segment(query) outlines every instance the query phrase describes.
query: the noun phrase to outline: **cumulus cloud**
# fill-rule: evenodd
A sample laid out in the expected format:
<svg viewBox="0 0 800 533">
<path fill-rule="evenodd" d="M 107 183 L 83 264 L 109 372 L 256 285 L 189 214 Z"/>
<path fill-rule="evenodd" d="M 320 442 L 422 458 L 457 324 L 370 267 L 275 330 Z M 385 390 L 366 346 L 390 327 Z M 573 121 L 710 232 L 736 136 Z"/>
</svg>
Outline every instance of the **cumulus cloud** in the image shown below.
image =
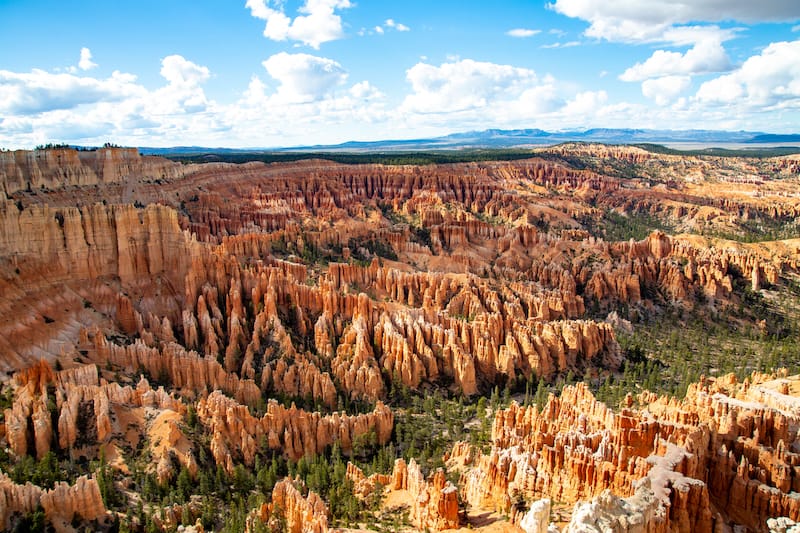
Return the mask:
<svg viewBox="0 0 800 533">
<path fill-rule="evenodd" d="M 143 93 L 143 89 L 135 83 L 136 77 L 132 75 L 114 72 L 110 78 L 100 79 L 78 76 L 68 73 L 50 73 L 36 68 L 28 73 L 17 73 L 0 69 L 0 110 L 6 113 L 27 115 L 63 109 L 72 109 L 83 104 L 107 101 L 117 101 Z"/>
<path fill-rule="evenodd" d="M 770 43 L 760 54 L 750 57 L 735 71 L 708 81 L 701 85 L 695 97 L 695 102 L 707 104 L 735 105 L 739 107 L 762 108 L 776 106 L 791 106 L 800 107 L 800 40 L 795 41 Z"/>
<path fill-rule="evenodd" d="M 576 94 L 566 105 L 563 110 L 564 114 L 572 116 L 587 116 L 592 114 L 598 110 L 607 102 L 608 98 L 606 91 L 601 90 L 599 91 L 587 91 Z"/>
<path fill-rule="evenodd" d="M 379 90 L 370 84 L 370 82 L 365 80 L 354 85 L 350 88 L 349 93 L 355 98 L 361 100 L 373 100 L 383 98 L 384 94 Z"/>
<path fill-rule="evenodd" d="M 335 87 L 344 83 L 347 78 L 347 73 L 337 61 L 302 53 L 292 54 L 282 52 L 272 56 L 262 63 L 264 67 L 271 76 L 279 82 L 277 96 L 283 101 L 290 103 L 299 103 L 319 100 L 329 96 Z"/>
<path fill-rule="evenodd" d="M 513 37 L 520 38 L 524 38 L 531 37 L 540 33 L 542 30 L 538 30 L 523 28 L 516 28 L 510 30 L 506 32 L 506 35 Z"/>
<path fill-rule="evenodd" d="M 247 0 L 246 7 L 250 9 L 252 16 L 266 22 L 263 34 L 269 39 L 277 41 L 293 40 L 301 42 L 317 50 L 322 43 L 340 39 L 344 35 L 341 18 L 335 11 L 347 8 L 352 6 L 349 0 L 306 0 L 305 4 L 298 10 L 301 14 L 292 19 L 284 13 L 282 2 L 273 1 L 275 8 L 269 6 L 266 0 Z"/>
<path fill-rule="evenodd" d="M 691 23 L 696 21 L 715 22 L 730 20 L 754 23 L 761 22 L 793 21 L 800 19 L 800 3 L 784 0 L 765 0 L 757 2 L 750 0 L 727 0 L 723 2 L 716 0 L 657 0 L 639 1 L 611 0 L 600 2 L 593 0 L 556 0 L 548 6 L 563 15 L 588 21 L 590 25 L 586 32 L 587 36 L 613 41 L 634 42 L 660 41 L 665 40 L 665 32 L 673 26 Z"/>
<path fill-rule="evenodd" d="M 171 84 L 183 87 L 195 87 L 208 80 L 210 76 L 210 70 L 206 67 L 200 66 L 190 61 L 179 55 L 171 55 L 162 59 L 162 67 L 159 73 Z"/>
<path fill-rule="evenodd" d="M 645 80 L 642 84 L 642 92 L 644 96 L 653 100 L 660 106 L 665 106 L 675 101 L 675 99 L 689 87 L 692 79 L 688 76 L 665 76 L 658 78 Z"/>
<path fill-rule="evenodd" d="M 80 69 L 85 71 L 90 70 L 98 66 L 97 64 L 92 61 L 92 55 L 90 49 L 86 47 L 82 47 L 80 53 L 80 59 L 78 65 Z"/>
<path fill-rule="evenodd" d="M 641 83 L 642 94 L 652 102 L 634 103 L 612 99 L 608 93 L 513 65 L 492 63 L 457 57 L 435 64 L 424 58 L 406 71 L 407 87 L 396 104 L 366 78 L 351 83 L 345 66 L 332 59 L 301 53 L 278 52 L 262 62 L 267 73 L 252 76 L 236 101 L 220 104 L 206 96 L 203 87 L 213 74 L 208 68 L 178 55 L 169 55 L 152 68 L 164 77 L 159 87 L 145 87 L 131 74 L 117 72 L 106 78 L 37 70 L 20 73 L 0 70 L 0 145 L 26 147 L 53 141 L 95 144 L 109 141 L 132 145 L 169 146 L 188 144 L 263 147 L 343 142 L 347 140 L 426 136 L 468 129 L 535 127 L 558 129 L 593 127 L 634 127 L 685 128 L 700 123 L 712 128 L 797 129 L 794 115 L 782 123 L 776 110 L 800 105 L 800 41 L 772 44 L 743 63 L 740 67 L 703 84 L 690 98 L 687 94 L 696 75 L 711 70 L 712 59 L 726 57 L 712 46 L 702 54 L 703 41 L 687 50 L 654 53 L 629 69 L 624 78 Z"/>
<path fill-rule="evenodd" d="M 134 74 L 115 72 L 108 78 L 97 78 L 71 73 L 54 73 L 36 69 L 27 74 L 0 70 L 0 115 L 6 115 L 0 139 L 24 139 L 28 146 L 38 143 L 62 140 L 74 142 L 102 143 L 117 135 L 131 138 L 141 134 L 146 139 L 162 136 L 166 138 L 181 131 L 189 133 L 216 129 L 217 118 L 207 112 L 214 104 L 207 99 L 201 84 L 211 76 L 209 70 L 177 55 L 165 57 L 161 63 L 161 73 L 166 82 L 163 86 L 149 89 L 139 84 Z"/>
<path fill-rule="evenodd" d="M 148 105 L 151 113 L 166 114 L 196 112 L 204 111 L 208 107 L 209 102 L 201 85 L 211 77 L 210 71 L 207 67 L 198 65 L 179 55 L 172 55 L 162 58 L 160 74 L 169 84 L 154 91 L 148 98 Z"/>
<path fill-rule="evenodd" d="M 385 20 L 385 26 L 396 30 L 401 32 L 405 32 L 410 31 L 410 28 L 404 24 L 395 22 L 392 18 Z"/>
<path fill-rule="evenodd" d="M 512 97 L 536 84 L 537 77 L 534 71 L 527 69 L 466 59 L 435 66 L 420 62 L 407 71 L 406 76 L 412 87 L 413 93 L 405 99 L 404 107 L 418 112 L 437 113 L 461 110 L 485 106 L 493 100 Z"/>
<path fill-rule="evenodd" d="M 716 40 L 706 40 L 700 42 L 684 53 L 662 50 L 655 51 L 645 62 L 636 64 L 625 71 L 619 78 L 624 81 L 640 81 L 652 78 L 667 76 L 701 74 L 727 71 L 731 68 L 731 63 L 721 43 Z"/>
</svg>

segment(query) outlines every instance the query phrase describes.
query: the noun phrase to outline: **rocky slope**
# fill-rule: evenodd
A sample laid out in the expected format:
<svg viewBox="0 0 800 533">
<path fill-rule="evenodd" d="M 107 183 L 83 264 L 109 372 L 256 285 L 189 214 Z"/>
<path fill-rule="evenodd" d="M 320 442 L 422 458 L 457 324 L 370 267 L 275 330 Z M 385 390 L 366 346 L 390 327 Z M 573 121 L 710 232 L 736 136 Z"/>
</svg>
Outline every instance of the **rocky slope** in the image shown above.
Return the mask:
<svg viewBox="0 0 800 533">
<path fill-rule="evenodd" d="M 645 392 L 637 399 L 628 397 L 628 406 L 616 413 L 594 399 L 583 383 L 564 389 L 560 397 L 551 396 L 541 412 L 535 407 L 523 408 L 516 404 L 496 414 L 492 432 L 492 451 L 485 455 L 464 444 L 455 445 L 448 462 L 464 471 L 460 482 L 463 501 L 478 509 L 495 510 L 523 518 L 527 503 L 543 498 L 576 504 L 567 531 L 585 531 L 591 527 L 616 531 L 722 531 L 732 523 L 740 524 L 754 531 L 765 531 L 767 518 L 780 515 L 798 521 L 796 448 L 800 403 L 796 391 L 800 380 L 796 377 L 754 375 L 740 384 L 733 375 L 693 384 L 682 401 Z"/>
<path fill-rule="evenodd" d="M 247 494 L 246 474 L 276 465 L 259 479 L 273 498 L 248 515 L 250 529 L 282 519 L 291 530 L 308 520 L 320 532 L 343 506 L 310 495 L 300 482 L 275 481 L 334 449 L 356 463 L 384 451 L 398 457 L 410 451 L 395 428 L 396 413 L 409 417 L 407 395 L 422 397 L 439 390 L 470 403 L 485 395 L 581 375 L 594 385 L 617 378 L 634 363 L 622 337 L 668 310 L 711 317 L 735 313 L 735 328 L 754 328 L 765 345 L 788 329 L 795 303 L 799 240 L 737 242 L 720 237 L 792 236 L 800 209 L 795 193 L 799 168 L 793 158 L 762 160 L 663 156 L 628 147 L 563 146 L 522 161 L 420 166 L 342 165 L 320 160 L 266 165 L 262 163 L 183 165 L 117 148 L 80 152 L 64 149 L 0 153 L 0 369 L 4 371 L 1 469 L 21 481 L 29 458 L 42 469 L 56 460 L 67 478 L 48 489 L 4 479 L 6 527 L 43 508 L 50 523 L 89 522 L 111 529 L 116 519 L 143 531 L 147 515 L 158 516 L 159 527 L 199 521 L 220 528 L 204 509 L 225 502 L 225 481 Z M 756 376 L 746 384 L 712 378 L 692 388 L 683 401 L 644 395 L 616 411 L 597 402 L 586 386 L 568 387 L 539 410 L 514 406 L 496 413 L 489 452 L 458 443 L 449 454 L 451 467 L 464 471 L 458 487 L 409 455 L 381 478 L 366 477 L 354 465 L 346 472 L 362 497 L 379 481 L 409 495 L 412 527 L 438 530 L 459 526 L 459 497 L 472 508 L 503 512 L 516 524 L 544 524 L 543 498 L 576 504 L 574 531 L 581 519 L 620 526 L 639 516 L 651 531 L 709 530 L 736 523 L 760 531 L 769 516 L 797 520 L 792 387 Z M 96 472 L 106 460 L 113 480 L 75 475 Z M 738 374 L 752 372 L 755 362 L 742 361 Z M 206 492 L 192 500 L 192 482 Z M 792 352 L 781 363 L 800 363 Z"/>
</svg>

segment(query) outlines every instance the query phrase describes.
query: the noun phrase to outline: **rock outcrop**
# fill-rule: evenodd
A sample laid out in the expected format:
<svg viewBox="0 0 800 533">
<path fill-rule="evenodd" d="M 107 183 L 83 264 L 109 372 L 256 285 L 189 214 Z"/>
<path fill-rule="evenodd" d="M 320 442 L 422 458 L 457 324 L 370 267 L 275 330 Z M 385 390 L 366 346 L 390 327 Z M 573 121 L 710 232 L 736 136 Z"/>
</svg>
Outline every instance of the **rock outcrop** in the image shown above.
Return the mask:
<svg viewBox="0 0 800 533">
<path fill-rule="evenodd" d="M 20 150 L 0 153 L 0 191 L 8 196 L 19 191 L 34 191 L 59 189 L 67 187 L 114 184 L 125 184 L 130 181 L 160 180 L 180 178 L 184 173 L 180 165 L 158 157 L 140 156 L 136 148 L 103 148 L 91 151 L 77 151 L 67 148 L 53 148 L 30 151 Z M 132 202 L 132 198 L 123 201 Z"/>
<path fill-rule="evenodd" d="M 463 444 L 455 447 L 449 457 L 450 465 L 473 465 L 464 472 L 461 483 L 463 500 L 478 508 L 510 513 L 518 501 L 531 501 L 544 496 L 567 502 L 591 502 L 577 504 L 569 531 L 584 531 L 590 524 L 599 530 L 640 531 L 711 531 L 723 524 L 717 509 L 735 522 L 760 531 L 769 516 L 784 516 L 796 520 L 800 509 L 794 496 L 797 479 L 793 447 L 798 437 L 796 424 L 800 409 L 797 398 L 786 394 L 790 388 L 786 380 L 757 374 L 740 385 L 732 375 L 691 385 L 684 401 L 644 394 L 640 399 L 642 409 L 624 408 L 617 414 L 595 400 L 583 384 L 565 388 L 560 397 L 551 396 L 542 411 L 515 405 L 496 414 L 492 435 L 493 449 L 488 455 L 478 454 Z"/>
<path fill-rule="evenodd" d="M 383 444 L 392 438 L 393 414 L 383 401 L 396 390 L 443 388 L 468 397 L 535 379 L 616 373 L 624 361 L 614 330 L 663 307 L 709 315 L 738 309 L 747 316 L 745 302 L 778 292 L 792 293 L 800 248 L 795 240 L 747 243 L 698 236 L 728 234 L 742 240 L 788 235 L 800 213 L 796 192 L 797 158 L 736 159 L 664 156 L 633 147 L 561 146 L 526 160 L 419 166 L 345 165 L 319 160 L 268 165 L 263 163 L 183 165 L 117 148 L 78 152 L 64 148 L 0 154 L 0 371 L 14 375 L 0 433 L 13 458 L 46 456 L 51 450 L 80 461 L 107 453 L 120 473 L 126 470 L 123 451 L 147 441 L 148 473 L 167 483 L 179 463 L 193 475 L 209 460 L 233 473 L 237 464 L 252 466 L 259 451 L 278 450 L 291 460 L 322 452 L 334 442 L 347 454 L 355 442 Z M 767 517 L 800 520 L 796 406 L 788 384 L 757 375 L 743 385 L 722 377 L 695 385 L 683 401 L 645 395 L 615 412 L 596 402 L 584 386 L 568 387 L 540 411 L 515 405 L 496 414 L 489 454 L 458 443 L 449 455 L 464 471 L 459 493 L 472 507 L 508 513 L 514 523 L 540 532 L 545 525 L 543 497 L 576 505 L 574 530 L 584 526 L 653 531 L 706 530 L 730 522 L 761 530 Z M 441 529 L 458 525 L 458 494 L 439 471 L 425 478 L 414 462 L 398 463 L 391 478 L 366 478 L 350 467 L 347 472 L 362 496 L 385 482 L 413 496 L 411 519 L 417 528 Z M 696 233 L 673 236 L 657 230 L 641 240 L 608 241 L 614 229 L 634 234 L 640 222 Z M 288 483 L 264 515 L 267 522 L 284 503 L 292 508 L 293 525 L 308 517 Z M 211 459 L 184 424 L 196 411 L 198 427 L 210 434 Z M 766 336 L 779 332 L 781 321 L 763 320 L 754 325 Z M 45 503 L 41 489 L 27 489 L 20 501 Z M 591 319 L 625 309 L 631 321 Z M 347 414 L 367 404 L 376 406 L 369 414 Z M 66 503 L 62 514 L 88 518 Z M 57 499 L 75 499 L 57 486 Z M 166 523 L 177 525 L 174 506 Z"/>
<path fill-rule="evenodd" d="M 291 533 L 328 533 L 327 507 L 320 497 L 313 491 L 309 491 L 308 495 L 305 499 L 295 486 L 293 481 L 287 478 L 278 482 L 273 489 L 270 503 L 265 503 L 248 517 L 247 531 L 254 531 L 254 522 L 258 521 L 271 527 L 279 525 L 281 530 Z"/>
<path fill-rule="evenodd" d="M 71 485 L 64 483 L 57 483 L 53 489 L 45 490 L 29 483 L 22 485 L 16 484 L 4 474 L 0 473 L 0 522 L 4 529 L 8 529 L 11 515 L 15 513 L 29 514 L 41 505 L 48 520 L 56 526 L 59 531 L 69 531 L 69 525 L 75 517 L 85 520 L 102 520 L 107 514 L 96 479 L 92 477 L 81 476 Z"/>
<path fill-rule="evenodd" d="M 427 480 L 423 475 L 418 464 L 413 458 L 408 464 L 402 459 L 396 459 L 391 475 L 374 474 L 367 478 L 358 467 L 349 462 L 347 468 L 347 478 L 353 482 L 355 493 L 361 497 L 366 497 L 379 487 L 391 491 L 406 491 L 410 502 L 409 519 L 418 530 L 440 531 L 459 527 L 459 505 L 457 489 L 453 484 L 446 480 L 444 471 L 440 469 L 434 472 Z"/>
<path fill-rule="evenodd" d="M 372 413 L 360 415 L 347 415 L 336 412 L 325 417 L 318 412 L 308 412 L 295 407 L 285 408 L 272 399 L 267 405 L 266 412 L 261 418 L 254 417 L 246 407 L 216 391 L 198 402 L 197 412 L 201 422 L 207 426 L 212 434 L 211 451 L 217 463 L 232 472 L 236 460 L 248 466 L 254 465 L 255 453 L 260 447 L 281 451 L 287 457 L 295 461 L 304 456 L 317 455 L 336 441 L 344 453 L 351 453 L 354 439 L 373 432 L 375 442 L 382 445 L 389 441 L 393 426 L 393 415 L 391 410 L 379 401 Z"/>
</svg>

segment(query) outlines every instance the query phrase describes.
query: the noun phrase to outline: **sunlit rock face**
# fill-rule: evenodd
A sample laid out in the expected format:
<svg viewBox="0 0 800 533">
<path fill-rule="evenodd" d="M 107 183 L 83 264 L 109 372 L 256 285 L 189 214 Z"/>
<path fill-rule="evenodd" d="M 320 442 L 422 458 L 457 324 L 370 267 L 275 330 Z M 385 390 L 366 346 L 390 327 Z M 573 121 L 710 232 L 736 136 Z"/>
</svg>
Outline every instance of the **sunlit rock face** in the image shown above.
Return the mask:
<svg viewBox="0 0 800 533">
<path fill-rule="evenodd" d="M 637 399 L 629 398 L 629 407 L 614 412 L 595 400 L 583 384 L 565 388 L 560 397 L 551 396 L 541 412 L 536 407 L 522 408 L 516 404 L 497 413 L 494 421 L 491 453 L 483 455 L 463 445 L 456 446 L 448 459 L 451 465 L 474 465 L 465 470 L 460 484 L 463 500 L 478 508 L 512 513 L 517 503 L 543 497 L 576 504 L 567 531 L 714 531 L 732 521 L 757 531 L 765 530 L 767 519 L 779 515 L 795 521 L 799 514 L 795 457 L 798 444 L 797 423 L 800 415 L 799 378 L 757 374 L 740 384 L 732 375 L 691 385 L 684 401 L 645 393 Z"/>
</svg>

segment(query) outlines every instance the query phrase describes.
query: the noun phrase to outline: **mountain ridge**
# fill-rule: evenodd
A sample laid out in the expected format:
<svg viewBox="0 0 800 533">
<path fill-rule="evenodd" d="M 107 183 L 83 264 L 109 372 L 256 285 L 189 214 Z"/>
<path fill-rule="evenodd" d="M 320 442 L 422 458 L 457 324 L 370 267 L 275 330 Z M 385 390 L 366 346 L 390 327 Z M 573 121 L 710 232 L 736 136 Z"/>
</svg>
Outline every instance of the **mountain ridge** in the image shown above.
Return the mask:
<svg viewBox="0 0 800 533">
<path fill-rule="evenodd" d="M 451 150 L 485 148 L 507 148 L 551 145 L 567 142 L 591 142 L 617 144 L 656 143 L 681 143 L 709 145 L 731 144 L 752 145 L 782 143 L 800 143 L 800 133 L 783 134 L 743 131 L 703 130 L 665 130 L 622 128 L 596 128 L 556 132 L 550 132 L 535 128 L 525 129 L 493 129 L 459 132 L 437 137 L 410 139 L 390 139 L 374 141 L 348 141 L 337 144 L 321 144 L 286 147 L 232 148 L 215 148 L 196 146 L 181 146 L 164 148 L 140 147 L 140 152 L 147 155 L 176 154 L 187 154 L 211 151 L 233 153 L 260 151 L 281 152 L 312 151 L 394 151 Z"/>
</svg>

